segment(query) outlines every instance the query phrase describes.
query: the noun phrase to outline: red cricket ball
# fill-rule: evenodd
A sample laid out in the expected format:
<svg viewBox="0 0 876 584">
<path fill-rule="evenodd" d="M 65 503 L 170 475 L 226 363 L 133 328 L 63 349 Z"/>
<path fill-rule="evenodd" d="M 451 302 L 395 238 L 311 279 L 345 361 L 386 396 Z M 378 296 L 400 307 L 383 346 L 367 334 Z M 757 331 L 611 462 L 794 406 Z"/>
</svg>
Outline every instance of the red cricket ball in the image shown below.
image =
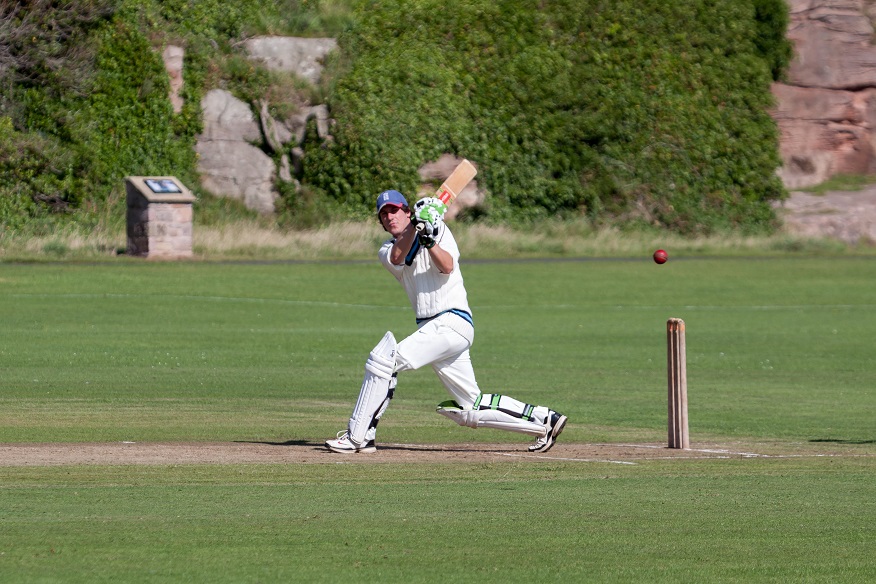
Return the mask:
<svg viewBox="0 0 876 584">
<path fill-rule="evenodd" d="M 659 249 L 654 252 L 653 257 L 654 261 L 658 264 L 664 264 L 668 260 L 668 256 L 667 252 L 661 249 Z"/>
</svg>

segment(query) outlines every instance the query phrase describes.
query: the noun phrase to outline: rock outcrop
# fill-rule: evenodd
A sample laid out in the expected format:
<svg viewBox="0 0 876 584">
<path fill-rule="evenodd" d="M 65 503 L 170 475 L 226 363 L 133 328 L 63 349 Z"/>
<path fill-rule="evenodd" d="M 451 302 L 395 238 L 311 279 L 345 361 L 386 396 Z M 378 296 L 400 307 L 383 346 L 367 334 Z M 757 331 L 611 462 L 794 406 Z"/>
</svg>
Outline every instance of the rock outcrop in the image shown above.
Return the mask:
<svg viewBox="0 0 876 584">
<path fill-rule="evenodd" d="M 163 52 L 162 57 L 169 80 L 170 86 L 168 99 L 170 100 L 174 113 L 180 113 L 184 102 L 181 96 L 181 91 L 184 83 L 183 76 L 183 67 L 185 51 L 182 47 L 172 45 L 168 45 Z"/>
<path fill-rule="evenodd" d="M 291 182 L 297 186 L 295 175 L 300 173 L 304 153 L 301 147 L 308 122 L 314 118 L 319 137 L 323 140 L 330 140 L 330 121 L 326 105 L 305 106 L 301 111 L 285 120 L 276 120 L 270 115 L 268 101 L 263 98 L 252 104 L 241 101 L 225 90 L 216 89 L 209 92 L 202 101 L 204 129 L 196 144 L 203 187 L 214 195 L 242 200 L 248 208 L 264 213 L 272 213 L 278 195 L 276 181 Z M 310 39 L 279 37 L 257 37 L 244 42 L 247 55 L 270 69 L 290 72 L 314 84 L 319 81 L 322 71 L 321 59 L 336 46 L 334 39 Z"/>
<path fill-rule="evenodd" d="M 786 187 L 792 189 L 816 185 L 836 174 L 870 174 L 876 172 L 876 48 L 872 44 L 874 29 L 867 11 L 872 3 L 862 0 L 787 0 L 790 8 L 788 35 L 794 46 L 795 54 L 788 71 L 787 82 L 773 84 L 773 91 L 777 104 L 773 114 L 780 131 L 780 153 L 784 163 L 779 173 Z"/>
<path fill-rule="evenodd" d="M 277 197 L 274 187 L 274 178 L 277 172 L 273 159 L 253 143 L 262 143 L 262 131 L 249 105 L 224 90 L 216 89 L 207 93 L 202 100 L 204 131 L 197 139 L 196 148 L 203 187 L 213 194 L 240 200 L 249 208 L 264 213 L 274 213 L 274 202 Z"/>
<path fill-rule="evenodd" d="M 792 192 L 789 198 L 776 207 L 787 231 L 794 234 L 815 239 L 824 238 L 836 239 L 850 245 L 871 244 L 876 243 L 876 186 L 872 186 L 862 191 L 829 191 L 823 194 L 813 194 L 802 192 Z"/>
<path fill-rule="evenodd" d="M 244 46 L 251 58 L 263 62 L 268 69 L 281 71 L 292 72 L 313 84 L 317 84 L 321 77 L 323 69 L 323 61 L 327 54 L 336 48 L 337 44 L 334 38 L 306 38 L 290 37 L 262 36 L 249 39 L 244 42 Z"/>
</svg>

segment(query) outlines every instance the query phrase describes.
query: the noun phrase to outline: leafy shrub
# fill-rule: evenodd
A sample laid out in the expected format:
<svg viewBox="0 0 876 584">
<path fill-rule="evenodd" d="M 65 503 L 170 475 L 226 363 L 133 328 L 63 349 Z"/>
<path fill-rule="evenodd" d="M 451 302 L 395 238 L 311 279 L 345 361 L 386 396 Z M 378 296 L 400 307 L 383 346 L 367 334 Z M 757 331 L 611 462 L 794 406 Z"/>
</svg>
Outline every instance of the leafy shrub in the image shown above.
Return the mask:
<svg viewBox="0 0 876 584">
<path fill-rule="evenodd" d="M 175 174 L 186 182 L 192 177 L 195 162 L 194 141 L 187 136 L 177 136 L 173 122 L 173 112 L 168 98 L 169 82 L 160 56 L 141 33 L 123 21 L 118 19 L 100 31 L 96 74 L 93 89 L 85 103 L 89 113 L 87 126 L 76 126 L 94 154 L 89 171 L 92 182 L 119 185 L 125 175 Z"/>
<path fill-rule="evenodd" d="M 9 177 L 2 220 L 5 226 L 20 228 L 32 219 L 49 216 L 53 210 L 69 212 L 74 220 L 87 223 L 94 221 L 93 214 L 111 201 L 122 205 L 122 197 L 110 197 L 110 193 L 121 188 L 123 176 L 135 174 L 176 174 L 185 180 L 194 176 L 193 132 L 179 132 L 184 126 L 176 123 L 168 98 L 169 85 L 161 59 L 143 35 L 108 8 L 94 12 L 91 2 L 56 5 L 50 2 L 39 2 L 45 11 L 43 25 L 33 28 L 26 17 L 21 29 L 32 32 L 31 44 L 38 48 L 16 48 L 9 99 L 14 105 L 4 137 L 4 157 L 0 162 Z"/>
<path fill-rule="evenodd" d="M 495 220 L 584 213 L 595 220 L 643 221 L 693 233 L 729 228 L 767 229 L 774 218 L 768 202 L 785 195 L 775 171 L 779 164 L 777 129 L 766 111 L 772 102 L 769 87 L 777 49 L 756 44 L 769 22 L 759 21 L 756 6 L 767 6 L 766 0 L 686 0 L 668 3 L 658 0 L 559 0 L 545 4 L 521 0 L 383 0 L 362 3 L 355 26 L 338 39 L 348 63 L 330 98 L 336 124 L 334 145 L 307 153 L 304 179 L 348 206 L 365 209 L 379 190 L 392 187 L 411 193 L 417 184 L 417 164 L 449 151 L 473 159 L 481 166 L 479 181 L 491 194 L 488 216 Z"/>
<path fill-rule="evenodd" d="M 24 3 L 0 2 L 0 110 L 6 115 L 0 119 L 0 227 L 17 230 L 71 211 L 81 203 L 83 182 L 79 171 L 84 166 L 79 153 L 73 145 L 67 123 L 79 113 L 74 104 L 89 92 L 89 81 L 93 73 L 94 50 L 88 40 L 89 35 L 105 23 L 112 13 L 110 1 L 56 3 L 49 0 L 34 0 Z M 51 229 L 51 220 L 41 230 Z"/>
<path fill-rule="evenodd" d="M 231 2 L 220 0 L 120 0 L 119 16 L 138 30 L 142 32 L 186 40 L 192 38 L 210 39 L 219 44 L 242 36 L 252 22 L 256 20 L 262 3 L 255 0 L 238 0 Z"/>
<path fill-rule="evenodd" d="M 487 221 L 532 220 L 552 216 L 585 216 L 593 220 L 669 227 L 688 234 L 728 228 L 769 229 L 774 219 L 769 203 L 785 195 L 774 169 L 779 165 L 776 127 L 768 115 L 770 79 L 779 79 L 791 56 L 784 34 L 788 16 L 784 0 L 557 0 L 539 3 L 523 0 L 99 0 L 67 3 L 36 0 L 0 5 L 0 204 L 0 224 L 11 227 L 69 217 L 86 223 L 101 206 L 121 205 L 120 180 L 127 174 L 175 174 L 191 186 L 197 183 L 194 137 L 201 130 L 200 101 L 204 89 L 223 85 L 246 99 L 295 94 L 294 82 L 241 63 L 235 41 L 254 33 L 339 32 L 340 52 L 329 59 L 327 90 L 334 120 L 334 143 L 324 144 L 309 130 L 301 193 L 284 186 L 278 219 L 284 226 L 316 225 L 327 215 L 371 216 L 374 194 L 390 186 L 411 194 L 418 185 L 417 166 L 447 151 L 465 156 L 480 164 L 479 183 L 489 191 L 489 204 L 474 213 Z M 171 42 L 186 46 L 184 110 L 172 113 L 159 48 Z M 293 111 L 273 103 L 275 115 Z M 358 6 L 352 18 L 346 4 Z"/>
<path fill-rule="evenodd" d="M 345 30 L 352 24 L 349 6 L 352 0 L 277 0 L 270 2 L 259 2 L 259 12 L 252 26 L 259 34 L 310 36 L 316 35 L 325 36 L 335 36 Z"/>
<path fill-rule="evenodd" d="M 789 10 L 785 0 L 753 0 L 757 30 L 754 42 L 757 49 L 769 66 L 774 80 L 782 80 L 793 55 L 793 48 L 786 36 L 787 29 L 789 22 Z"/>
<path fill-rule="evenodd" d="M 29 226 L 36 220 L 46 220 L 54 214 L 64 214 L 71 211 L 76 202 L 81 183 L 69 170 L 74 161 L 71 152 L 54 139 L 44 137 L 38 134 L 17 132 L 13 127 L 12 120 L 7 117 L 0 117 L 0 230 L 19 230 Z M 48 224 L 43 227 L 43 231 L 50 229 Z"/>
</svg>

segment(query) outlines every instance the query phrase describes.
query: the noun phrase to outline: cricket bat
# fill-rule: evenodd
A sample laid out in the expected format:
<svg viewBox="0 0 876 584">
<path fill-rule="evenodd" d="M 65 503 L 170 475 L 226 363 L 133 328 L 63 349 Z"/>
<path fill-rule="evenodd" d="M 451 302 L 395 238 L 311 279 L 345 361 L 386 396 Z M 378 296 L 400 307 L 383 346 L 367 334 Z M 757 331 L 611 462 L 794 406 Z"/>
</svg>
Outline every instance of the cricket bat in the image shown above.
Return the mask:
<svg viewBox="0 0 876 584">
<path fill-rule="evenodd" d="M 436 192 L 435 197 L 441 200 L 444 204 L 449 206 L 459 194 L 477 174 L 477 170 L 471 162 L 464 158 L 446 180 L 442 184 Z"/>
<path fill-rule="evenodd" d="M 437 190 L 434 196 L 443 202 L 445 205 L 450 206 L 455 199 L 459 194 L 477 174 L 475 166 L 468 159 L 463 159 Z M 421 223 L 417 223 L 416 227 L 418 231 L 422 231 L 425 226 Z"/>
<path fill-rule="evenodd" d="M 453 201 L 478 172 L 472 163 L 463 158 L 453 171 L 435 192 L 435 198 L 439 200 L 449 207 Z M 417 231 L 423 231 L 426 227 L 422 222 L 416 222 Z"/>
</svg>

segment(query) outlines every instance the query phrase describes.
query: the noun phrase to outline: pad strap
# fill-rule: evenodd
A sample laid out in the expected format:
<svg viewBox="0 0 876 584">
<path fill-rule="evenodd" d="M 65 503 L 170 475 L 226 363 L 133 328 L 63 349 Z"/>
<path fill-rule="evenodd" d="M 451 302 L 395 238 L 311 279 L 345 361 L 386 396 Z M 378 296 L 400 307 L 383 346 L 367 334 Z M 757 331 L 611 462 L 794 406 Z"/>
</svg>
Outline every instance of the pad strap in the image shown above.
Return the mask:
<svg viewBox="0 0 876 584">
<path fill-rule="evenodd" d="M 535 415 L 537 406 L 525 403 L 500 394 L 482 394 L 478 396 L 471 409 L 478 410 L 495 410 L 526 421 L 538 421 L 539 417 Z M 544 418 L 544 411 L 541 417 Z"/>
<path fill-rule="evenodd" d="M 453 400 L 441 403 L 436 412 L 449 418 L 460 425 L 475 428 L 485 427 L 527 434 L 532 436 L 541 437 L 545 435 L 546 427 L 542 424 L 532 421 L 522 419 L 518 416 L 512 415 L 498 409 L 482 409 L 478 410 L 462 408 Z"/>
</svg>

